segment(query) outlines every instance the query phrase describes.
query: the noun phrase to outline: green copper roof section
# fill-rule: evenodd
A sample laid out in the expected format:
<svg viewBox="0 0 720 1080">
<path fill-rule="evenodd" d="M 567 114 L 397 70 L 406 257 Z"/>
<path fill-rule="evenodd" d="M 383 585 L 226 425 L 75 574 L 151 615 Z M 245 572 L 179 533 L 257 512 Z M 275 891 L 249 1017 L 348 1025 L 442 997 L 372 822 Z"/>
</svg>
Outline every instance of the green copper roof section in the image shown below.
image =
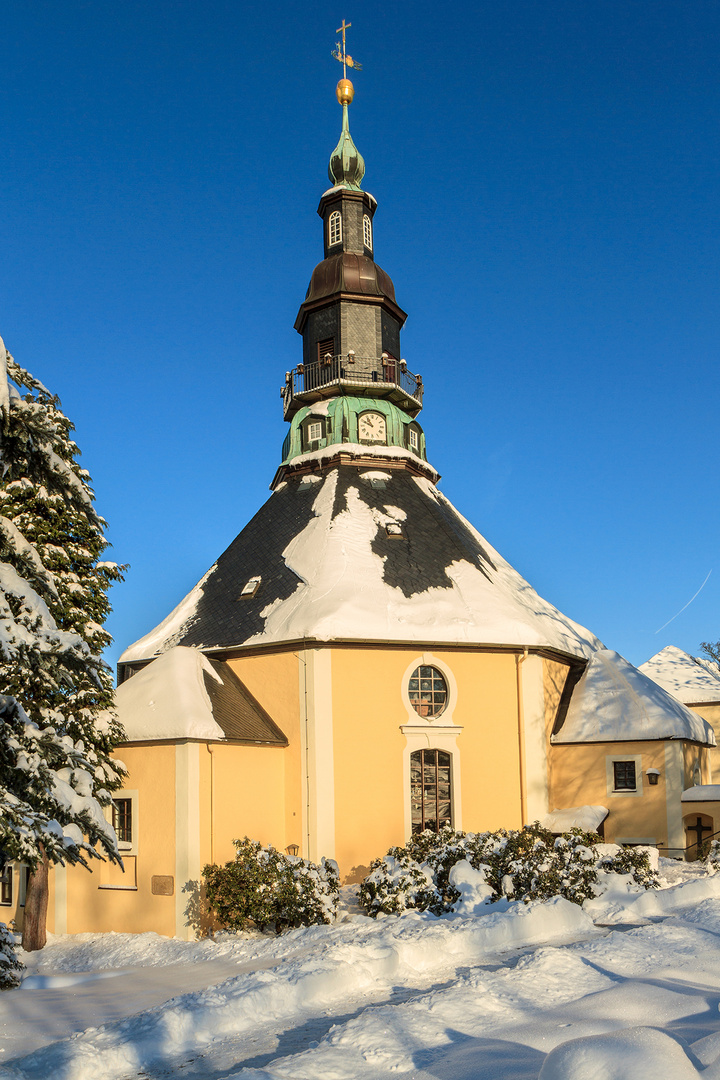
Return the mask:
<svg viewBox="0 0 720 1080">
<path fill-rule="evenodd" d="M 419 436 L 418 450 L 413 452 L 423 460 L 427 460 L 424 434 L 419 424 L 392 402 L 377 398 L 344 395 L 304 407 L 292 418 L 290 430 L 284 441 L 282 453 L 282 465 L 287 464 L 310 449 L 303 438 L 303 429 L 307 420 L 322 420 L 323 433 L 318 442 L 318 449 L 336 445 L 340 449 L 343 443 L 359 444 L 358 417 L 365 412 L 379 413 L 385 417 L 387 445 L 409 450 L 408 430 L 411 424 L 417 431 Z"/>
<path fill-rule="evenodd" d="M 355 146 L 349 131 L 349 122 L 348 105 L 345 101 L 342 106 L 343 110 L 343 119 L 341 135 L 338 143 L 331 156 L 328 171 L 329 178 L 333 186 L 342 186 L 355 190 L 361 190 L 360 186 L 365 172 L 365 166 L 364 159 Z"/>
</svg>

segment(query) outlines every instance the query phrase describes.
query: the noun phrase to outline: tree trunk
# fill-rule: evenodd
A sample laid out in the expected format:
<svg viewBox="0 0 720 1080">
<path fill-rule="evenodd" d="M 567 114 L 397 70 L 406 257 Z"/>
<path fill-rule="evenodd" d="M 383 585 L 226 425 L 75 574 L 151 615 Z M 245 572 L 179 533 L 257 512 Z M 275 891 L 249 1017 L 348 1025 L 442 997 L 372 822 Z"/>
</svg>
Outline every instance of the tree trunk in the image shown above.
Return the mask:
<svg viewBox="0 0 720 1080">
<path fill-rule="evenodd" d="M 49 864 L 47 856 L 43 855 L 43 859 L 34 870 L 29 873 L 25 902 L 22 942 L 22 947 L 28 952 L 40 950 L 46 945 L 46 927 L 48 903 L 48 870 Z"/>
</svg>

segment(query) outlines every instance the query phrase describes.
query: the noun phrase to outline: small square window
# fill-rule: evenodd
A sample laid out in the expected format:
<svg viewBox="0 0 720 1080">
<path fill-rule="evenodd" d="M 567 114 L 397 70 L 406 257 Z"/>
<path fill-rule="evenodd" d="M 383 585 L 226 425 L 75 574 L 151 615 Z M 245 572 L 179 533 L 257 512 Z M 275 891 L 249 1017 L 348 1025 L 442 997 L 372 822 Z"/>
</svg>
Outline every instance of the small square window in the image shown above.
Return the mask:
<svg viewBox="0 0 720 1080">
<path fill-rule="evenodd" d="M 613 761 L 614 790 L 618 791 L 622 790 L 629 791 L 636 791 L 636 766 L 634 761 Z"/>
<path fill-rule="evenodd" d="M 320 440 L 323 434 L 321 422 L 311 422 L 308 426 L 307 431 L 307 435 L 309 442 Z"/>
</svg>

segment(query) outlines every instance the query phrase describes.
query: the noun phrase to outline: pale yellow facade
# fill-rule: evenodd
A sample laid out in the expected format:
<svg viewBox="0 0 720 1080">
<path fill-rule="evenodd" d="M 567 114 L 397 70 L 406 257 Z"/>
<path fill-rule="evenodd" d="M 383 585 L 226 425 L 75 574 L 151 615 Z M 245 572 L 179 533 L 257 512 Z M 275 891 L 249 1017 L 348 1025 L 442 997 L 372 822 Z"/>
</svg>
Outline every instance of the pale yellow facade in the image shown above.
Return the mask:
<svg viewBox="0 0 720 1080">
<path fill-rule="evenodd" d="M 48 928 L 53 932 L 146 931 L 191 938 L 199 927 L 199 887 L 204 864 L 232 860 L 234 840 L 244 836 L 318 860 L 324 856 L 336 859 L 345 883 L 361 880 L 373 860 L 411 837 L 410 758 L 419 749 L 438 749 L 450 754 L 453 826 L 470 831 L 520 827 L 558 808 L 597 804 L 610 808 L 605 827 L 606 840 L 681 848 L 686 844 L 680 794 L 694 783 L 710 781 L 709 751 L 693 744 L 671 741 L 553 746 L 552 736 L 572 662 L 522 649 L 334 643 L 309 647 L 281 647 L 237 655 L 227 663 L 287 738 L 287 746 L 190 739 L 126 744 L 117 751 L 129 770 L 126 786 L 117 796 L 133 800 L 133 842 L 123 850 L 124 870 L 95 862 L 90 873 L 80 868 L 52 871 Z M 440 669 L 448 689 L 447 705 L 436 719 L 420 717 L 408 697 L 409 676 L 420 664 Z M 612 791 L 612 760 L 635 760 L 639 786 L 633 794 Z M 21 882 L 18 873 L 12 913 L 22 923 Z M 646 770 L 658 769 L 659 784 L 650 785 Z"/>
</svg>

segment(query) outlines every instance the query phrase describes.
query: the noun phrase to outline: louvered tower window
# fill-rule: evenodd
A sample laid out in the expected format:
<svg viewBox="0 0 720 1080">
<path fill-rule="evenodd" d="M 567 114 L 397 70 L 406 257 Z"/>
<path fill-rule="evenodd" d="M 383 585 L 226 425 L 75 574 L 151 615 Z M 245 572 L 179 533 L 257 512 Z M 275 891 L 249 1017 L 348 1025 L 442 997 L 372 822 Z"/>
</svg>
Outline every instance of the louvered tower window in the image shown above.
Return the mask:
<svg viewBox="0 0 720 1080">
<path fill-rule="evenodd" d="M 363 220 L 363 239 L 365 247 L 372 251 L 372 223 L 370 218 L 368 215 L 364 215 Z"/>
<path fill-rule="evenodd" d="M 451 795 L 451 756 L 447 752 L 431 749 L 424 749 L 411 753 L 411 825 L 413 835 L 428 830 L 438 832 L 444 825 L 452 826 Z"/>
<path fill-rule="evenodd" d="M 340 211 L 335 211 L 330 214 L 328 221 L 328 245 L 332 246 L 342 241 L 342 219 Z"/>
<path fill-rule="evenodd" d="M 318 353 L 317 358 L 319 363 L 324 364 L 328 364 L 328 358 L 332 359 L 335 354 L 335 343 L 333 338 L 317 342 Z"/>
</svg>

